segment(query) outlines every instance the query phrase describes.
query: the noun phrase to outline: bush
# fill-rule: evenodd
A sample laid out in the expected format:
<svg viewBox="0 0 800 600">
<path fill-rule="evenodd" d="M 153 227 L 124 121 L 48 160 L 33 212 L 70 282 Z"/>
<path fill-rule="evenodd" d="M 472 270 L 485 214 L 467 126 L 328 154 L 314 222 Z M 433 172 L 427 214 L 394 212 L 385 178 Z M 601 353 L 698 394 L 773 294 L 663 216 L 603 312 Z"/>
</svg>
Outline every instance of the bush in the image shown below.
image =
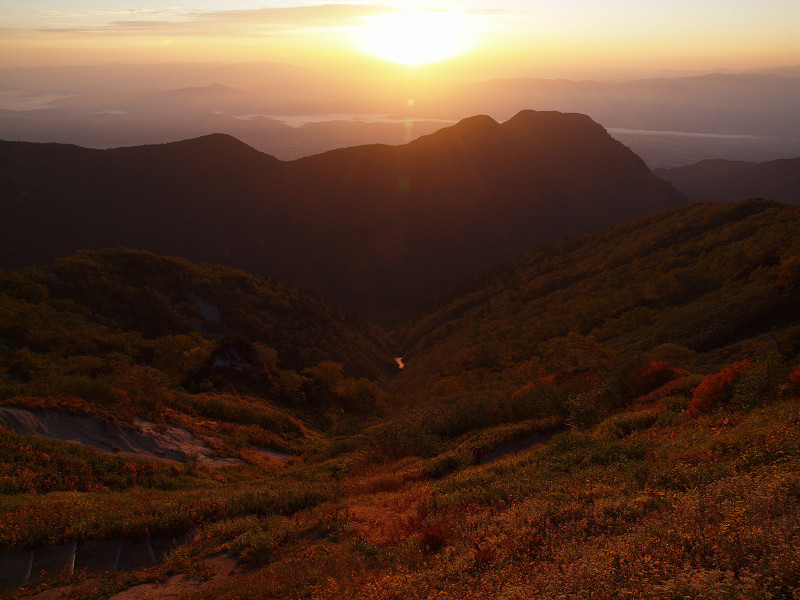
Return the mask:
<svg viewBox="0 0 800 600">
<path fill-rule="evenodd" d="M 568 412 L 567 424 L 578 429 L 585 429 L 594 425 L 604 416 L 622 404 L 620 392 L 613 386 L 605 385 L 600 385 L 585 392 L 573 395 L 567 399 L 566 406 Z"/>
<path fill-rule="evenodd" d="M 707 375 L 694 391 L 688 410 L 690 415 L 695 415 L 709 411 L 716 406 L 727 402 L 733 393 L 734 387 L 743 375 L 754 368 L 755 364 L 749 360 L 743 360 L 725 366 L 720 372 Z"/>
<path fill-rule="evenodd" d="M 734 387 L 731 403 L 738 408 L 748 408 L 777 400 L 781 387 L 787 375 L 788 368 L 779 354 L 773 353 L 759 360 L 753 368 L 742 376 L 740 380 Z"/>
<path fill-rule="evenodd" d="M 517 390 L 512 395 L 510 401 L 512 420 L 530 419 L 563 414 L 563 407 L 559 401 L 563 393 L 558 388 L 554 375 L 540 377 Z"/>
<path fill-rule="evenodd" d="M 435 553 L 442 549 L 446 544 L 448 535 L 446 531 L 440 526 L 436 524 L 428 524 L 422 530 L 420 538 L 420 547 L 424 553 Z"/>
<path fill-rule="evenodd" d="M 673 380 L 677 377 L 678 373 L 668 362 L 655 360 L 641 366 L 630 373 L 627 379 L 626 385 L 629 395 L 633 398 L 638 398 L 656 389 Z"/>
<path fill-rule="evenodd" d="M 796 394 L 800 393 L 800 365 L 798 365 L 787 375 L 786 386 L 787 390 Z"/>
<path fill-rule="evenodd" d="M 633 412 L 624 412 L 610 417 L 598 426 L 597 432 L 598 438 L 610 440 L 623 438 L 634 432 L 649 428 L 656 424 L 662 411 L 661 409 L 650 409 L 646 410 Z"/>
</svg>

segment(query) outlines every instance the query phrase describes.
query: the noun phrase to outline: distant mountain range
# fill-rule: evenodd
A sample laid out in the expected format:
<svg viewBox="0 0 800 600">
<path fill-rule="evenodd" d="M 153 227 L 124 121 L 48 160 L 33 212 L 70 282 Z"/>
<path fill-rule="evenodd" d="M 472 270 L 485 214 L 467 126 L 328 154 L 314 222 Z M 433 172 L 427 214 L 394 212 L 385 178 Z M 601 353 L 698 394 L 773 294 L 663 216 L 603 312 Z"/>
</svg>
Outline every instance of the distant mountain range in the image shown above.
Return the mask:
<svg viewBox="0 0 800 600">
<path fill-rule="evenodd" d="M 572 81 L 564 79 L 508 78 L 466 82 L 440 81 L 435 87 L 407 80 L 403 85 L 369 77 L 343 81 L 328 73 L 293 66 L 261 63 L 200 68 L 174 64 L 147 68 L 137 66 L 0 69 L 0 139 L 68 143 L 97 148 L 154 144 L 218 133 L 231 135 L 255 148 L 286 161 L 342 147 L 375 143 L 402 144 L 473 114 L 487 114 L 502 122 L 524 107 L 586 114 L 609 130 L 614 137 L 633 149 L 651 168 L 680 166 L 708 158 L 754 161 L 800 156 L 800 82 L 796 67 L 766 72 L 725 72 L 621 81 Z"/>
<path fill-rule="evenodd" d="M 692 200 L 708 199 L 718 202 L 739 200 L 750 197 L 755 198 L 765 198 L 800 206 L 800 158 L 776 160 L 760 163 L 720 160 L 705 160 L 688 166 L 669 169 L 656 169 L 655 173 L 671 182 Z"/>
<path fill-rule="evenodd" d="M 358 146 L 284 163 L 228 136 L 217 135 L 157 146 L 93 150 L 68 145 L 0 142 L 0 268 L 43 264 L 80 249 L 122 245 L 204 261 L 218 262 L 297 283 L 361 313 L 384 317 L 395 314 L 488 267 L 524 253 L 538 243 L 594 229 L 686 201 L 672 185 L 654 176 L 638 157 L 585 115 L 524 111 L 502 125 L 487 116 L 473 117 L 402 146 Z"/>
</svg>

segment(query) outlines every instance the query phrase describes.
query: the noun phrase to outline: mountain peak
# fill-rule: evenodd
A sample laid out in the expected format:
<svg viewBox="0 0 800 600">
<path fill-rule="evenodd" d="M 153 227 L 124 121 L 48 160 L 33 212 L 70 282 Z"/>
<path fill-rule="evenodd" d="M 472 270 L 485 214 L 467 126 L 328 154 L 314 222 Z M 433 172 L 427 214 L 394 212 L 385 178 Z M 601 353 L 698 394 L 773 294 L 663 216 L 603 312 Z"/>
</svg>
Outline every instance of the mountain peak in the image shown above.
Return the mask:
<svg viewBox="0 0 800 600">
<path fill-rule="evenodd" d="M 486 115 L 477 115 L 463 119 L 454 125 L 439 130 L 431 134 L 421 137 L 406 146 L 413 147 L 424 145 L 432 145 L 443 150 L 450 150 L 454 147 L 479 147 L 497 139 L 502 132 L 502 126 L 492 118 Z"/>
<path fill-rule="evenodd" d="M 459 121 L 454 127 L 455 127 L 463 131 L 480 132 L 489 131 L 498 131 L 499 123 L 490 116 L 481 114 L 465 118 Z"/>
<path fill-rule="evenodd" d="M 233 136 L 221 133 L 213 133 L 195 138 L 162 144 L 160 147 L 173 152 L 185 153 L 189 155 L 219 158 L 221 157 L 242 159 L 247 158 L 259 162 L 266 161 L 272 163 L 281 162 L 276 158 L 252 147 Z M 140 148 L 148 148 L 147 145 Z M 151 148 L 159 146 L 159 145 L 149 147 Z"/>
<path fill-rule="evenodd" d="M 577 113 L 564 113 L 556 111 L 545 111 L 523 110 L 501 125 L 509 133 L 529 135 L 534 134 L 557 134 L 561 136 L 576 130 L 603 132 L 605 134 L 605 129 L 586 115 Z"/>
<path fill-rule="evenodd" d="M 255 149 L 231 135 L 222 133 L 213 133 L 193 138 L 174 142 L 175 145 L 196 146 L 209 146 L 214 147 L 225 146 L 229 148 L 236 148 L 254 150 Z"/>
<path fill-rule="evenodd" d="M 380 316 L 392 315 L 484 269 L 528 251 L 536 243 L 591 230 L 687 200 L 666 182 L 655 177 L 639 158 L 586 116 L 549 112 L 524 111 L 502 125 L 487 115 L 474 116 L 403 146 L 365 146 L 340 150 L 285 163 L 262 154 L 230 136 L 215 134 L 171 144 L 108 152 L 58 162 L 31 157 L 9 156 L 0 173 L 15 173 L 13 194 L 25 202 L 9 203 L 0 220 L 0 252 L 6 265 L 34 264 L 78 249 L 119 245 L 178 255 L 201 262 L 222 262 L 245 270 L 287 280 L 318 292 L 354 310 Z"/>
</svg>

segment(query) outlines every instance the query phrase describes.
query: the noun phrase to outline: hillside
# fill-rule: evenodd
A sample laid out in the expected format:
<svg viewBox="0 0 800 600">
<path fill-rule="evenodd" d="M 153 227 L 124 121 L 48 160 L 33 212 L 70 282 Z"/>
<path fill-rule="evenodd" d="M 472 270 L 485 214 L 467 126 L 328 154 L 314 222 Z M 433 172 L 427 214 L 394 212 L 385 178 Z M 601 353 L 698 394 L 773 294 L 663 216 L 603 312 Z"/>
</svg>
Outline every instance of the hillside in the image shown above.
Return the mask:
<svg viewBox="0 0 800 600">
<path fill-rule="evenodd" d="M 594 229 L 682 202 L 684 198 L 667 183 L 653 176 L 641 160 L 584 115 L 524 111 L 502 125 L 487 117 L 474 117 L 403 146 L 359 146 L 285 163 L 264 155 L 227 136 L 218 135 L 165 145 L 99 151 L 60 145 L 3 142 L 0 147 L 3 204 L 0 209 L 0 255 L 5 268 L 42 264 L 80 249 L 122 245 L 205 262 L 219 262 L 307 287 L 346 307 L 376 317 L 396 315 L 466 277 L 524 253 L 537 243 Z"/>
<path fill-rule="evenodd" d="M 800 342 L 798 290 L 800 255 L 800 222 L 796 209 L 767 201 L 750 201 L 718 205 L 699 203 L 663 211 L 579 237 L 545 245 L 475 281 L 461 297 L 411 322 L 399 335 L 407 367 L 396 382 L 399 397 L 436 395 L 525 385 L 530 374 L 560 372 L 584 355 L 593 362 L 592 370 L 604 369 L 621 360 L 637 360 L 638 355 L 653 355 L 701 370 L 724 363 L 729 357 L 745 357 L 777 345 L 795 352 Z"/>
<path fill-rule="evenodd" d="M 256 445 L 266 451 L 295 452 L 315 438 L 312 430 L 327 426 L 342 413 L 373 412 L 384 382 L 397 371 L 387 335 L 325 301 L 286 284 L 217 265 L 196 265 L 183 260 L 119 248 L 93 252 L 85 251 L 42 268 L 0 273 L 0 402 L 35 413 L 3 412 L 0 422 L 22 433 L 62 431 L 52 436 L 68 440 L 83 440 L 97 447 L 100 438 L 108 440 L 101 449 L 130 447 L 128 454 L 152 456 L 155 433 L 113 432 L 96 430 L 94 420 L 121 419 L 125 427 L 142 419 L 177 427 L 213 440 L 218 457 L 240 457 L 240 451 Z M 162 440 L 164 451 L 181 450 Z M 73 419 L 88 418 L 82 425 Z"/>
<path fill-rule="evenodd" d="M 457 298 L 415 319 L 398 332 L 407 350 L 405 369 L 392 379 L 384 377 L 386 337 L 328 304 L 284 284 L 218 266 L 202 266 L 131 250 L 83 252 L 47 267 L 0 273 L 0 425 L 0 593 L 18 597 L 124 597 L 251 598 L 315 597 L 325 599 L 454 598 L 639 598 L 790 597 L 800 589 L 800 429 L 800 216 L 794 207 L 754 200 L 719 205 L 694 203 L 545 245 L 476 279 Z M 50 424 L 55 414 L 87 431 L 104 429 L 117 448 L 93 448 L 31 435 L 8 425 L 16 418 Z M 161 458 L 126 452 L 135 436 L 183 437 L 192 455 L 164 445 Z M 139 563 L 92 559 L 95 551 L 125 557 L 140 553 Z M 35 566 L 28 588 L 18 591 L 28 560 Z"/>
<path fill-rule="evenodd" d="M 709 199 L 715 202 L 737 201 L 747 198 L 763 198 L 800 206 L 800 158 L 776 160 L 760 163 L 718 160 L 706 160 L 690 165 L 668 169 L 658 169 L 654 171 L 658 176 L 670 181 L 690 199 L 699 200 Z"/>
<path fill-rule="evenodd" d="M 406 326 L 407 366 L 382 395 L 376 382 L 346 374 L 364 368 L 345 360 L 380 352 L 384 338 L 323 303 L 283 284 L 234 271 L 126 250 L 81 253 L 49 267 L 2 273 L 2 390 L 0 440 L 0 585 L 9 597 L 125 597 L 251 598 L 255 589 L 265 598 L 429 598 L 544 598 L 790 597 L 800 589 L 800 478 L 800 366 L 800 253 L 797 209 L 759 200 L 718 205 L 700 203 L 663 211 L 565 241 L 550 243 L 477 279 L 463 295 Z M 125 448 L 102 451 L 7 429 L 13 416 L 33 415 L 46 425 L 55 413 L 106 432 L 120 445 L 139 435 L 190 436 L 198 454 L 182 458 L 169 447 L 162 458 L 128 455 Z M 26 589 L 16 590 L 30 559 L 36 569 Z M 99 551 L 122 559 L 91 558 Z"/>
</svg>

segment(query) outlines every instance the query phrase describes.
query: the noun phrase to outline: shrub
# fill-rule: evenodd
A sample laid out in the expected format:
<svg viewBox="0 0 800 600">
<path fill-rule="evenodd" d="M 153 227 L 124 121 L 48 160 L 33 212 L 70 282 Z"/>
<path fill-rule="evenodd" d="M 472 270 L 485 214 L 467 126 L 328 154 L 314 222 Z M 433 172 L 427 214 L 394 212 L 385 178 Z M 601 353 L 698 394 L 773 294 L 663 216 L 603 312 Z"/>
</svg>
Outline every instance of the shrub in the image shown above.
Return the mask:
<svg viewBox="0 0 800 600">
<path fill-rule="evenodd" d="M 800 393 L 800 365 L 798 365 L 787 375 L 786 386 L 787 390 L 796 394 Z"/>
<path fill-rule="evenodd" d="M 744 374 L 754 368 L 755 364 L 749 360 L 743 360 L 725 366 L 720 372 L 707 375 L 694 391 L 688 410 L 690 415 L 695 415 L 709 411 L 716 406 L 727 402 L 731 396 L 736 384 Z"/>
<path fill-rule="evenodd" d="M 602 417 L 621 405 L 621 396 L 618 390 L 612 385 L 599 385 L 585 392 L 569 396 L 566 403 L 568 413 L 567 424 L 578 429 L 586 429 L 596 424 Z"/>
<path fill-rule="evenodd" d="M 527 419 L 553 415 L 563 414 L 563 408 L 560 404 L 559 399 L 562 395 L 555 380 L 554 374 L 538 378 L 512 393 L 510 402 L 512 417 L 515 420 Z"/>
<path fill-rule="evenodd" d="M 774 353 L 760 359 L 753 368 L 743 375 L 734 388 L 731 403 L 738 408 L 748 408 L 777 400 L 782 385 L 786 377 L 788 368 L 779 354 Z"/>
<path fill-rule="evenodd" d="M 627 391 L 632 398 L 637 398 L 646 394 L 656 389 L 673 380 L 677 377 L 678 373 L 668 362 L 655 360 L 645 364 L 634 370 L 630 373 L 627 379 Z"/>
<path fill-rule="evenodd" d="M 620 439 L 629 435 L 634 432 L 646 429 L 656 424 L 662 411 L 661 409 L 649 409 L 647 410 L 632 412 L 624 412 L 610 417 L 600 424 L 597 430 L 597 435 L 602 439 Z"/>
<path fill-rule="evenodd" d="M 420 540 L 420 548 L 427 553 L 435 553 L 442 549 L 445 545 L 448 537 L 446 531 L 440 526 L 436 524 L 428 524 L 422 529 Z"/>
</svg>

